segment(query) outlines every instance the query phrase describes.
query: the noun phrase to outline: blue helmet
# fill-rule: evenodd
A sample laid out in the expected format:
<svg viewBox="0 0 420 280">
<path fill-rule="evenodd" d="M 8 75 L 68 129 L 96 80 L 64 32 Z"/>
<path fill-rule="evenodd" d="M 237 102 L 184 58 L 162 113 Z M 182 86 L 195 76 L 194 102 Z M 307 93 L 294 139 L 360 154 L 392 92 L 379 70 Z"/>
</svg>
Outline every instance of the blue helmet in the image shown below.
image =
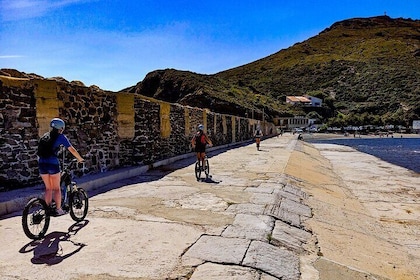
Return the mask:
<svg viewBox="0 0 420 280">
<path fill-rule="evenodd" d="M 204 131 L 204 127 L 203 124 L 199 124 L 198 126 L 198 130 L 202 131 L 203 129 Z"/>
<path fill-rule="evenodd" d="M 59 129 L 63 129 L 63 131 L 65 127 L 65 123 L 62 119 L 58 118 L 53 118 L 50 123 L 50 125 L 52 128 Z"/>
</svg>

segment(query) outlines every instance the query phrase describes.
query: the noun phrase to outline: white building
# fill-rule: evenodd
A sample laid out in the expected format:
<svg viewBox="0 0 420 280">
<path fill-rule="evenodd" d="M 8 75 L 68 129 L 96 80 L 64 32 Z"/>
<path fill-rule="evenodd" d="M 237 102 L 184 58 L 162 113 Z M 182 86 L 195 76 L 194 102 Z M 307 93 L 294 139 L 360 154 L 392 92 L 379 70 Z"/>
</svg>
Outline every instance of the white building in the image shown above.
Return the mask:
<svg viewBox="0 0 420 280">
<path fill-rule="evenodd" d="M 305 96 L 311 101 L 310 105 L 314 107 L 321 107 L 322 105 L 322 99 L 320 99 L 315 97 L 309 96 Z"/>
<path fill-rule="evenodd" d="M 309 119 L 304 116 L 296 116 L 292 117 L 281 117 L 276 119 L 275 121 L 281 129 L 286 130 L 292 131 L 298 128 L 302 128 L 303 129 L 308 127 L 309 125 Z"/>
<path fill-rule="evenodd" d="M 322 105 L 322 99 L 321 99 L 307 95 L 305 96 L 286 96 L 286 103 L 293 105 L 311 106 L 314 107 L 321 107 Z"/>
</svg>

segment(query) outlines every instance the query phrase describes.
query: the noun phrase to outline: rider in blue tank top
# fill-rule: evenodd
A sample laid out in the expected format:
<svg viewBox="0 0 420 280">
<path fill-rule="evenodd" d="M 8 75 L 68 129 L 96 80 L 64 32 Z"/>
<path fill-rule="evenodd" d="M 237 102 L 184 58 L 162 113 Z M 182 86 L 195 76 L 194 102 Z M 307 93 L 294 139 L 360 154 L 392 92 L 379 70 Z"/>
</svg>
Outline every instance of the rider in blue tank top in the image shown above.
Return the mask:
<svg viewBox="0 0 420 280">
<path fill-rule="evenodd" d="M 55 153 L 53 156 L 46 158 L 40 157 L 39 159 L 39 163 L 56 164 L 60 165 L 59 164 L 59 161 L 57 153 L 58 153 L 60 146 L 64 146 L 67 149 L 72 146 L 70 142 L 66 136 L 62 134 L 59 134 L 53 146 L 53 151 L 54 149 Z"/>
<path fill-rule="evenodd" d="M 51 137 L 56 139 L 53 146 L 54 155 L 47 157 L 39 157 L 38 164 L 39 162 L 39 172 L 42 179 L 44 183 L 46 188 L 45 195 L 45 200 L 47 205 L 51 205 L 54 193 L 54 200 L 56 204 L 56 209 L 57 215 L 61 215 L 65 213 L 61 207 L 61 199 L 60 176 L 60 165 L 57 153 L 60 146 L 64 146 L 67 149 L 76 157 L 79 162 L 83 162 L 84 160 L 77 151 L 71 144 L 67 137 L 61 133 L 63 133 L 65 126 L 64 121 L 58 118 L 53 118 L 50 123 L 51 129 L 50 133 Z"/>
</svg>

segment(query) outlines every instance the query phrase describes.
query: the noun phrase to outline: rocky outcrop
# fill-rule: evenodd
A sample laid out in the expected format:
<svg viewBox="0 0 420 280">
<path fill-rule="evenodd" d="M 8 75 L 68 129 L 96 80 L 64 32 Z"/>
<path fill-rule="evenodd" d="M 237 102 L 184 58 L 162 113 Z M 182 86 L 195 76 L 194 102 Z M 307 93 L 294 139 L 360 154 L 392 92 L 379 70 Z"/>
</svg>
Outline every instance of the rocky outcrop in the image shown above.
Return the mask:
<svg viewBox="0 0 420 280">
<path fill-rule="evenodd" d="M 420 21 L 400 18 L 394 19 L 386 16 L 367 18 L 354 18 L 338 22 L 308 40 L 251 63 L 211 75 L 204 75 L 171 69 L 154 71 L 148 74 L 143 81 L 132 88 L 133 92 L 180 104 L 208 108 L 216 112 L 237 114 L 244 116 L 253 112 L 265 113 L 265 120 L 276 116 L 305 115 L 312 111 L 317 112 L 325 121 L 330 118 L 330 124 L 334 125 L 334 118 L 339 113 L 348 116 L 346 125 L 389 124 L 409 126 L 413 120 L 420 118 L 420 109 L 418 99 L 420 83 L 417 77 L 420 70 L 419 56 L 420 34 Z M 286 96 L 309 94 L 324 100 L 322 108 L 315 109 L 290 107 L 285 102 Z M 353 116 L 361 114 L 368 115 L 362 120 Z"/>
</svg>

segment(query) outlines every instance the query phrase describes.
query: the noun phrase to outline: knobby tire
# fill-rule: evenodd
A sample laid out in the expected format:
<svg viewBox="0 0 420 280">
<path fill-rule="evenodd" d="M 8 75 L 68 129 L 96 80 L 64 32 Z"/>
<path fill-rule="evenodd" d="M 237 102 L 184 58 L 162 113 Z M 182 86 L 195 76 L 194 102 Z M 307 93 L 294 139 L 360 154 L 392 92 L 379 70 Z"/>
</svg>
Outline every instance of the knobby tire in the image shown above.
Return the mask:
<svg viewBox="0 0 420 280">
<path fill-rule="evenodd" d="M 205 170 L 206 180 L 209 176 L 209 163 L 208 159 L 204 160 L 206 161 L 206 165 Z"/>
<path fill-rule="evenodd" d="M 36 240 L 42 239 L 45 235 L 48 229 L 50 221 L 49 208 L 44 200 L 40 198 L 32 198 L 26 205 L 23 211 L 22 218 L 22 226 L 25 234 L 28 238 Z"/>
<path fill-rule="evenodd" d="M 70 196 L 69 205 L 70 215 L 73 220 L 77 222 L 84 220 L 88 212 L 88 206 L 89 206 L 87 193 L 82 188 L 78 188 L 77 191 L 71 193 Z"/>
<path fill-rule="evenodd" d="M 195 171 L 196 179 L 199 180 L 200 180 L 201 176 L 201 168 L 200 163 L 198 160 L 195 165 Z"/>
</svg>

